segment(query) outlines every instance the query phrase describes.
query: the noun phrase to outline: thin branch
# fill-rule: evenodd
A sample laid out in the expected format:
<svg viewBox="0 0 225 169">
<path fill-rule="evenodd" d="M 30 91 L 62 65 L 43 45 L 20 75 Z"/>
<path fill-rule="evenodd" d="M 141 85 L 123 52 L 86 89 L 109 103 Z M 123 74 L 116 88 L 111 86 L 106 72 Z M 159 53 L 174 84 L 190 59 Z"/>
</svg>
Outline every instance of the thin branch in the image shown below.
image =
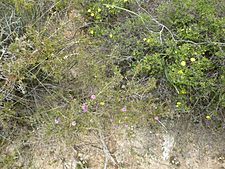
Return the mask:
<svg viewBox="0 0 225 169">
<path fill-rule="evenodd" d="M 225 43 L 219 42 L 196 42 L 188 40 L 179 40 L 175 38 L 175 36 L 171 30 L 165 25 L 161 23 L 152 16 L 146 9 L 142 8 L 138 2 L 137 3 L 141 9 L 145 11 L 151 18 L 151 20 L 155 22 L 155 23 L 161 27 L 160 36 L 162 35 L 164 27 L 167 30 L 171 36 L 173 40 L 173 41 L 178 42 L 183 42 L 190 43 L 196 45 L 206 44 L 210 44 L 223 45 L 221 46 L 225 45 Z M 142 22 L 145 23 L 145 21 L 142 16 L 141 16 L 137 13 L 133 11 L 129 10 L 125 8 L 114 5 L 106 4 L 102 4 L 105 5 L 110 6 L 114 8 L 116 8 L 127 12 L 139 17 L 140 19 L 141 17 Z M 152 30 L 149 31 L 153 32 Z"/>
<path fill-rule="evenodd" d="M 115 165 L 117 165 L 116 161 L 112 156 L 104 140 L 104 138 L 101 131 L 99 130 L 98 129 L 99 133 L 100 140 L 101 142 L 103 147 L 103 151 L 105 155 L 105 158 L 104 169 L 107 169 L 108 160 L 110 159 L 113 163 Z"/>
</svg>

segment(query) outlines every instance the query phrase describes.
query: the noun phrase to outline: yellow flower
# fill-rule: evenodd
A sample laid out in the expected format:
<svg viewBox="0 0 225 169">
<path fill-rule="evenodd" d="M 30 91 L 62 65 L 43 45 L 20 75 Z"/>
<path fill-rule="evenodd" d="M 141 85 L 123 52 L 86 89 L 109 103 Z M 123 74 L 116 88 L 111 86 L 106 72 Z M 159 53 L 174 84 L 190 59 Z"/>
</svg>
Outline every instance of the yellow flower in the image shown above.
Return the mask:
<svg viewBox="0 0 225 169">
<path fill-rule="evenodd" d="M 101 12 L 101 10 L 102 9 L 98 8 L 98 12 Z"/>
<path fill-rule="evenodd" d="M 208 115 L 207 114 L 206 119 L 210 120 L 212 118 Z"/>
<path fill-rule="evenodd" d="M 186 66 L 186 62 L 184 61 L 183 60 L 180 64 L 182 65 L 180 66 Z"/>
<path fill-rule="evenodd" d="M 177 102 L 176 105 L 176 107 L 180 107 L 181 106 L 181 102 Z"/>
<path fill-rule="evenodd" d="M 184 90 L 181 90 L 181 94 L 186 94 L 187 93 L 186 90 L 182 89 Z"/>
<path fill-rule="evenodd" d="M 95 14 L 93 13 L 91 13 L 92 18 Z"/>
<path fill-rule="evenodd" d="M 147 39 L 148 38 L 143 38 L 143 41 L 146 41 Z"/>
<path fill-rule="evenodd" d="M 151 41 L 151 39 L 147 39 L 147 43 L 150 43 Z"/>
<path fill-rule="evenodd" d="M 124 0 L 124 2 L 128 2 L 128 0 Z"/>
<path fill-rule="evenodd" d="M 103 106 L 106 104 L 104 102 L 100 102 L 100 105 Z"/>
<path fill-rule="evenodd" d="M 191 62 L 195 62 L 197 60 L 195 58 L 191 58 L 190 60 Z"/>
<path fill-rule="evenodd" d="M 91 11 L 91 9 L 88 9 L 89 14 Z"/>
<path fill-rule="evenodd" d="M 111 38 L 114 36 L 111 34 L 108 36 Z"/>
<path fill-rule="evenodd" d="M 178 74 L 182 74 L 181 75 L 185 73 L 181 70 L 180 71 L 179 69 Z"/>
<path fill-rule="evenodd" d="M 93 30 L 92 30 L 90 30 L 90 34 L 92 34 L 93 36 L 94 32 Z"/>
</svg>

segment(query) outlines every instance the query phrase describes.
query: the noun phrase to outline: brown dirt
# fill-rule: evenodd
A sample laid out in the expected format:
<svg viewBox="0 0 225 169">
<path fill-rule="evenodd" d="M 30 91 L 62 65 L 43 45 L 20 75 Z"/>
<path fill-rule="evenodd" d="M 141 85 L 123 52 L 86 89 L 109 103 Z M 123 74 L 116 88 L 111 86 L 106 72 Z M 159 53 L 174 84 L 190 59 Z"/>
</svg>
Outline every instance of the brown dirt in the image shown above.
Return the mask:
<svg viewBox="0 0 225 169">
<path fill-rule="evenodd" d="M 121 126 L 117 128 L 113 128 L 109 133 L 105 133 L 104 141 L 110 153 L 107 165 L 107 169 L 169 169 L 173 168 L 186 169 L 220 169 L 225 168 L 225 141 L 224 143 L 225 134 L 221 133 L 214 133 L 208 129 L 193 127 L 182 131 L 181 127 L 177 126 L 168 126 L 165 121 L 165 125 L 167 128 L 167 132 L 161 129 L 141 128 L 129 126 L 130 127 Z M 69 146 L 63 142 L 53 142 L 47 145 L 34 148 L 35 156 L 33 163 L 34 168 L 38 168 L 49 169 L 53 168 L 58 169 L 63 168 L 74 168 L 80 162 L 87 161 L 88 165 L 90 169 L 100 169 L 104 168 L 105 161 L 105 157 L 108 156 L 104 151 L 103 145 L 97 132 L 93 132 L 86 136 L 80 136 L 79 140 L 83 140 L 78 144 L 74 144 L 74 146 Z M 113 159 L 117 163 L 113 165 Z"/>
</svg>

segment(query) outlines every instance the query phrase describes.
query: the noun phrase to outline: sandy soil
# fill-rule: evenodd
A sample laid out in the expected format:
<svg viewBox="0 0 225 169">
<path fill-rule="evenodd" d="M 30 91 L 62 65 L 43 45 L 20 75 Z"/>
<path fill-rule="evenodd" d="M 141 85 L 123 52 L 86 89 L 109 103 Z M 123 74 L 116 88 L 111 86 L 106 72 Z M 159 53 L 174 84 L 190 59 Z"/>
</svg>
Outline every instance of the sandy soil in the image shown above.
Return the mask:
<svg viewBox="0 0 225 169">
<path fill-rule="evenodd" d="M 150 127 L 140 128 L 136 126 L 121 126 L 117 128 L 112 128 L 111 132 L 105 133 L 103 138 L 99 136 L 98 132 L 92 132 L 87 136 L 80 136 L 83 141 L 73 146 L 68 146 L 65 142 L 53 141 L 48 145 L 43 145 L 39 144 L 34 150 L 33 167 L 35 168 L 52 169 L 50 168 L 59 169 L 63 168 L 68 169 L 75 169 L 78 164 L 84 164 L 82 168 L 85 168 L 85 163 L 88 169 L 101 169 L 105 168 L 112 169 L 172 169 L 176 168 L 183 169 L 220 169 L 225 168 L 225 133 L 214 133 L 210 130 L 198 126 L 186 128 L 182 127 L 181 124 L 171 125 L 172 122 L 163 122 L 167 130 L 162 129 L 161 124 L 158 129 L 151 129 Z"/>
</svg>

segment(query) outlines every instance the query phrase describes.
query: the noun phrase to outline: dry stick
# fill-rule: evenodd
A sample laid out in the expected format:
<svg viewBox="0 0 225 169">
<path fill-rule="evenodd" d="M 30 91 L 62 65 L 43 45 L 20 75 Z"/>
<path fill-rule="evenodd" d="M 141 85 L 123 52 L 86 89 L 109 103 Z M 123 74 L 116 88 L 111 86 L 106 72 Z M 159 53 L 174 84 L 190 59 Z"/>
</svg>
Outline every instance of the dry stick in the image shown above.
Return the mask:
<svg viewBox="0 0 225 169">
<path fill-rule="evenodd" d="M 67 25 L 67 24 L 72 21 L 69 20 L 67 21 L 61 25 L 58 29 L 56 29 L 54 33 L 53 33 L 47 38 L 50 39 L 56 34 L 63 28 L 63 26 Z"/>
<path fill-rule="evenodd" d="M 105 169 L 107 169 L 108 159 L 108 157 L 105 157 L 104 168 Z"/>
<path fill-rule="evenodd" d="M 225 43 L 217 42 L 202 42 L 198 43 L 193 41 L 187 40 L 179 40 L 175 39 L 174 35 L 170 29 L 169 28 L 158 21 L 145 9 L 142 7 L 141 6 L 137 0 L 136 1 L 139 7 L 140 8 L 144 11 L 151 17 L 153 21 L 157 23 L 158 25 L 162 27 L 163 30 L 165 28 L 170 34 L 172 38 L 175 42 L 182 42 L 191 43 L 197 45 L 212 43 L 220 45 L 225 45 Z M 162 31 L 161 33 L 162 29 L 160 32 L 160 37 L 162 33 Z M 140 15 L 139 17 L 141 17 Z"/>
<path fill-rule="evenodd" d="M 38 18 L 37 19 L 32 25 L 33 26 L 42 18 L 51 10 L 59 3 L 61 2 L 59 1 L 55 3 L 47 10 Z"/>
<path fill-rule="evenodd" d="M 163 44 L 162 35 L 164 28 L 163 26 L 160 31 L 160 40 L 161 46 Z"/>
<path fill-rule="evenodd" d="M 155 120 L 162 126 L 166 133 L 168 133 L 166 126 L 158 119 Z"/>
<path fill-rule="evenodd" d="M 0 42 L 0 46 L 1 45 L 8 40 L 13 33 L 11 29 L 11 26 L 14 24 L 20 23 L 19 22 L 20 19 L 15 20 L 17 21 L 12 21 L 12 18 L 15 14 L 13 11 L 10 17 L 9 18 L 9 22 L 7 17 L 6 15 L 4 19 L 6 23 L 6 24 L 7 25 L 2 27 L 1 25 L 1 31 L 0 32 L 1 32 L 0 36 L 1 38 L 4 32 L 5 32 L 4 29 L 7 28 L 9 29 L 9 33 L 8 33 L 6 38 L 5 38 Z"/>
<path fill-rule="evenodd" d="M 105 155 L 105 158 L 104 169 L 107 169 L 108 160 L 110 159 L 113 163 L 114 165 L 118 165 L 117 164 L 115 160 L 112 156 L 105 142 L 101 131 L 99 129 L 99 134 L 100 140 L 102 144 L 103 148 L 103 151 Z"/>
</svg>

